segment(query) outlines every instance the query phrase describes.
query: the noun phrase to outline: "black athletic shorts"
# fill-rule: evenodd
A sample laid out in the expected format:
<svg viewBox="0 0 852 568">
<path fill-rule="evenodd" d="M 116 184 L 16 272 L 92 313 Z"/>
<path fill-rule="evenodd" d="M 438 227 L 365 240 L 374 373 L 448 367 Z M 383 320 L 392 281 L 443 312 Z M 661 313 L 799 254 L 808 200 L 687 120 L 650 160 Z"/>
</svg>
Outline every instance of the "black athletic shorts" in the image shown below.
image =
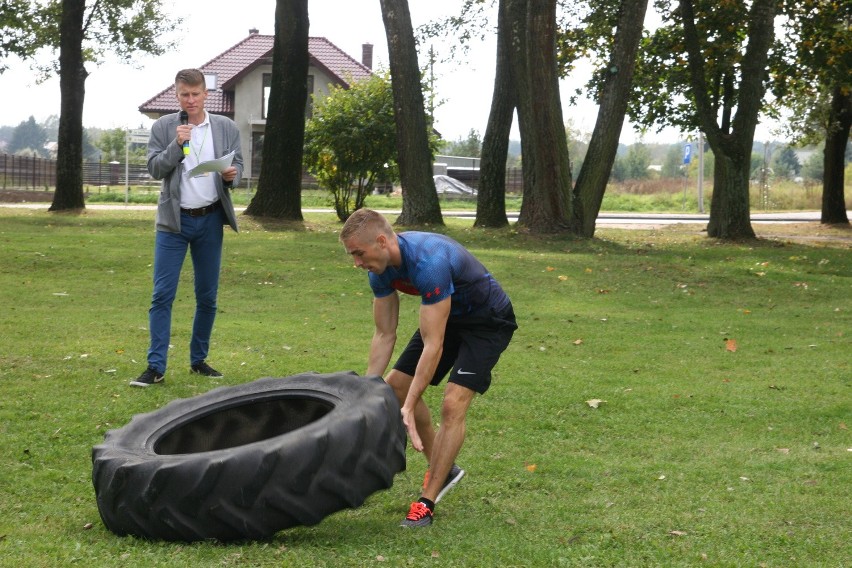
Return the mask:
<svg viewBox="0 0 852 568">
<path fill-rule="evenodd" d="M 448 381 L 468 388 L 482 394 L 488 390 L 491 382 L 491 372 L 509 343 L 517 326 L 514 312 L 511 304 L 498 312 L 488 308 L 463 317 L 449 317 L 446 327 L 442 355 L 436 369 L 435 374 L 431 380 L 431 385 L 438 385 L 452 368 Z M 419 329 L 413 335 L 405 349 L 395 364 L 394 369 L 414 377 L 424 345 Z"/>
</svg>

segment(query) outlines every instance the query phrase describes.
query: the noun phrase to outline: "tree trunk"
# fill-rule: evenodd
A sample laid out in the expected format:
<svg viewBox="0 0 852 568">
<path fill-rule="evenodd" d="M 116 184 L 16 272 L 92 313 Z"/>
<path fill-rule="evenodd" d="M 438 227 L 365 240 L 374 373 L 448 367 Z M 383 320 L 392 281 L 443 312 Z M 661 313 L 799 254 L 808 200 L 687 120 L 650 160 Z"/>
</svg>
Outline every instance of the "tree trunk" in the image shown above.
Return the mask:
<svg viewBox="0 0 852 568">
<path fill-rule="evenodd" d="M 308 42 L 309 32 L 308 0 L 276 0 L 275 39 L 273 50 L 273 64 L 269 104 L 265 129 L 261 170 L 256 194 L 245 211 L 246 215 L 278 218 L 299 221 L 303 220 L 301 209 L 301 188 L 305 125 L 305 111 L 307 100 L 307 81 L 309 62 Z"/>
<path fill-rule="evenodd" d="M 714 169 L 714 184 L 710 210 L 717 213 L 709 219 L 708 236 L 726 240 L 739 240 L 756 238 L 750 221 L 749 188 L 749 175 L 750 153 L 735 160 L 728 154 L 716 154 Z"/>
<path fill-rule="evenodd" d="M 526 53 L 527 49 L 527 20 L 528 0 L 505 0 L 506 4 L 505 8 L 506 30 L 509 35 L 508 47 L 511 78 L 514 87 L 521 140 L 523 195 L 534 185 L 535 179 L 534 175 L 536 155 L 533 146 L 533 138 L 531 122 L 532 106 L 534 98 L 530 91 L 527 69 Z"/>
<path fill-rule="evenodd" d="M 630 95 L 638 48 L 642 35 L 643 26 L 648 0 L 621 0 L 618 22 L 607 77 L 602 89 L 598 114 L 585 159 L 578 175 L 574 191 L 573 212 L 571 231 L 578 236 L 593 237 L 597 218 L 616 155 Z"/>
<path fill-rule="evenodd" d="M 389 64 L 391 74 L 397 138 L 398 161 L 403 194 L 402 211 L 396 222 L 401 225 L 444 225 L 432 171 L 432 154 L 429 144 L 424 102 L 419 65 L 410 14 L 407 0 L 380 0 L 388 46 Z"/>
<path fill-rule="evenodd" d="M 824 154 L 824 168 L 821 222 L 828 224 L 849 224 L 844 195 L 845 155 L 852 124 L 852 91 L 844 93 L 842 87 L 836 86 L 832 94 L 829 121 L 830 126 L 827 133 Z"/>
<path fill-rule="evenodd" d="M 60 78 L 61 108 L 58 133 L 57 172 L 56 190 L 49 211 L 79 210 L 85 208 L 82 177 L 82 144 L 83 130 L 82 121 L 87 73 L 84 66 L 82 49 L 85 0 L 63 0 L 60 27 Z"/>
<path fill-rule="evenodd" d="M 552 233 L 568 230 L 571 207 L 571 173 L 566 137 L 559 93 L 556 53 L 556 0 L 537 0 L 527 2 L 525 51 L 522 55 L 526 61 L 526 88 L 520 91 L 521 104 L 528 112 L 527 130 L 521 132 L 522 140 L 524 136 L 533 137 L 528 148 L 536 156 L 531 173 L 531 186 L 525 188 L 518 224 L 535 233 Z M 525 163 L 529 154 L 524 150 Z"/>
<path fill-rule="evenodd" d="M 498 12 L 496 71 L 491 107 L 482 147 L 475 227 L 502 227 L 508 225 L 505 203 L 506 167 L 510 134 L 517 97 L 510 66 L 510 43 L 511 35 L 508 28 L 510 23 L 507 19 L 507 0 L 500 0 Z"/>
<path fill-rule="evenodd" d="M 737 109 L 729 130 L 726 121 L 721 128 L 717 123 L 717 109 L 711 102 L 706 81 L 706 67 L 701 48 L 701 38 L 696 27 L 692 0 L 680 0 L 680 9 L 683 20 L 684 40 L 687 51 L 692 94 L 702 130 L 715 156 L 714 188 L 709 222 L 707 228 L 708 236 L 728 240 L 752 239 L 756 237 L 750 222 L 749 193 L 750 153 L 765 90 L 764 80 L 768 61 L 768 51 L 774 38 L 774 19 L 778 6 L 777 0 L 754 0 L 748 16 L 748 38 L 739 85 L 735 94 Z"/>
</svg>

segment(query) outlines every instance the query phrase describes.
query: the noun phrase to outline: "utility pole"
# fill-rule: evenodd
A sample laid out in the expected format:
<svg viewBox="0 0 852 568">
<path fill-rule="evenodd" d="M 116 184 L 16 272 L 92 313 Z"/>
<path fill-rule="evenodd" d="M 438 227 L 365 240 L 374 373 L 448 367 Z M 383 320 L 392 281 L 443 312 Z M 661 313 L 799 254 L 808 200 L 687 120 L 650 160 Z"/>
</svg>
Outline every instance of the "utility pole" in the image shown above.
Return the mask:
<svg viewBox="0 0 852 568">
<path fill-rule="evenodd" d="M 703 146 L 704 144 L 703 138 L 703 134 L 699 129 L 698 136 L 698 163 L 697 186 L 697 193 L 699 213 L 704 213 L 703 190 L 704 154 Z"/>
</svg>

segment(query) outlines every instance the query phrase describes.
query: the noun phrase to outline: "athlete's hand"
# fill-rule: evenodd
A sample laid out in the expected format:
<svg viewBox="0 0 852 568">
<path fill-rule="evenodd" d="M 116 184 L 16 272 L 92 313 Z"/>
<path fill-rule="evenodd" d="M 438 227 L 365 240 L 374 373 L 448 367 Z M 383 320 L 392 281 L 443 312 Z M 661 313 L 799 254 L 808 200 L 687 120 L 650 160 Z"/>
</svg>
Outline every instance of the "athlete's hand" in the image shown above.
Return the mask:
<svg viewBox="0 0 852 568">
<path fill-rule="evenodd" d="M 413 410 L 406 407 L 401 408 L 401 415 L 413 448 L 418 452 L 422 452 L 424 448 L 423 444 L 417 430 Z"/>
</svg>

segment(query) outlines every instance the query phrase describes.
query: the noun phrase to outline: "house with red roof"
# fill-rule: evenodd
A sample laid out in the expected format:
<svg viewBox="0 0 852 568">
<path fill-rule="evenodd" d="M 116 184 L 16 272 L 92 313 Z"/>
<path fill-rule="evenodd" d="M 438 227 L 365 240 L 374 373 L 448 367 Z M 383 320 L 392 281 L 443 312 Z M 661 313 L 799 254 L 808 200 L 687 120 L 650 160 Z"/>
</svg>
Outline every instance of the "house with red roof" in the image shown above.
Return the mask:
<svg viewBox="0 0 852 568">
<path fill-rule="evenodd" d="M 262 35 L 252 28 L 246 38 L 198 68 L 205 74 L 208 95 L 205 107 L 208 112 L 227 116 L 235 122 L 240 130 L 244 163 L 244 178 L 251 178 L 259 175 L 272 71 L 272 51 L 275 39 L 273 35 Z M 326 97 L 332 85 L 348 88 L 351 84 L 370 77 L 372 64 L 372 44 L 364 44 L 360 63 L 324 37 L 309 37 L 308 100 L 305 117 L 311 117 L 313 101 Z M 138 107 L 140 112 L 153 119 L 180 111 L 173 83 Z"/>
</svg>

